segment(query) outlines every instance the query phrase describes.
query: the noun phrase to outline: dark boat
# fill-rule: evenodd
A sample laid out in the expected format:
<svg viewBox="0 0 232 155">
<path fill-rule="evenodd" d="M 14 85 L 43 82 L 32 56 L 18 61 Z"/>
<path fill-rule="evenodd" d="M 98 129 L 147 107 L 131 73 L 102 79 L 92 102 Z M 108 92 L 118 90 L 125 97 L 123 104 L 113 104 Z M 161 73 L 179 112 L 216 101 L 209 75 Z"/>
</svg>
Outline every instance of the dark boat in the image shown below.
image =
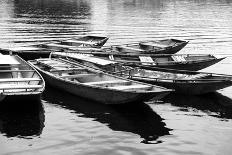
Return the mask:
<svg viewBox="0 0 232 155">
<path fill-rule="evenodd" d="M 75 95 L 93 100 L 101 103 L 108 104 L 117 104 L 134 103 L 147 100 L 153 97 L 156 99 L 159 99 L 168 94 L 171 90 L 161 87 L 130 80 L 113 75 L 108 74 L 94 70 L 82 65 L 72 63 L 66 60 L 61 59 L 57 58 L 46 58 L 42 59 L 38 59 L 29 61 L 29 63 L 35 67 L 41 74 L 44 78 L 47 83 L 53 87 L 58 88 L 64 91 L 71 93 Z"/>
<path fill-rule="evenodd" d="M 188 94 L 192 94 L 196 95 L 199 94 L 203 94 L 216 91 L 232 85 L 232 76 L 230 75 L 210 73 L 179 70 L 157 68 L 153 68 L 153 70 L 139 68 L 139 67 L 134 68 L 126 66 L 122 66 L 124 65 L 113 61 L 101 59 L 100 58 L 81 55 L 73 57 L 74 56 L 69 56 L 62 54 L 53 54 L 52 57 L 61 57 L 77 63 L 80 63 L 84 65 L 89 66 L 96 69 L 103 70 L 106 72 L 119 75 L 125 78 L 125 77 L 130 79 L 161 86 L 171 89 L 174 89 L 177 93 Z"/>
<path fill-rule="evenodd" d="M 112 48 L 114 50 L 125 53 L 131 53 L 150 54 L 174 54 L 181 50 L 183 48 L 188 44 L 188 41 L 179 40 L 175 39 L 165 39 L 163 40 L 159 40 L 143 41 L 136 43 L 127 44 L 119 45 L 113 45 Z"/>
<path fill-rule="evenodd" d="M 95 56 L 101 58 L 115 61 L 121 63 L 128 66 L 137 67 L 141 67 L 146 69 L 150 69 L 159 67 L 160 68 L 175 69 L 182 70 L 197 71 L 205 68 L 217 63 L 222 60 L 226 58 L 225 57 L 217 58 L 216 56 L 208 54 L 173 54 L 175 55 L 169 54 L 165 54 L 159 55 L 155 54 L 149 55 L 144 54 L 134 55 L 128 54 L 108 53 L 98 52 L 94 51 L 96 52 L 81 52 L 85 55 L 91 56 Z M 77 56 L 77 58 L 80 54 L 81 53 L 71 52 L 56 52 L 64 55 L 69 56 L 69 55 L 73 57 Z"/>
<path fill-rule="evenodd" d="M 45 44 L 41 44 L 40 47 L 46 48 L 54 50 L 61 50 L 65 49 L 78 50 L 83 50 L 85 51 L 89 49 L 87 48 L 100 48 L 106 43 L 109 38 L 105 37 L 97 36 L 92 36 L 88 35 L 90 36 L 86 36 L 78 38 L 72 38 L 64 40 L 56 41 L 58 42 L 53 42 Z"/>
</svg>

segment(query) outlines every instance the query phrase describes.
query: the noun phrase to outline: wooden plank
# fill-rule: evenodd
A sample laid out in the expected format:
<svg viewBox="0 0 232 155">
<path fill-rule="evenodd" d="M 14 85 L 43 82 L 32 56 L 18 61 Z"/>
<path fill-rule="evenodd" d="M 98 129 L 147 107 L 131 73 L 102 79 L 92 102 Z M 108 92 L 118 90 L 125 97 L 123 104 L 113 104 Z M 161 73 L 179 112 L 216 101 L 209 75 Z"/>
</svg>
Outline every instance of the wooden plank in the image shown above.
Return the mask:
<svg viewBox="0 0 232 155">
<path fill-rule="evenodd" d="M 182 56 L 179 56 L 175 55 L 176 56 L 171 56 L 173 60 L 177 62 L 182 62 L 187 60 Z"/>
<path fill-rule="evenodd" d="M 150 63 L 154 63 L 153 59 L 149 56 L 139 56 L 139 58 L 141 62 Z"/>
<path fill-rule="evenodd" d="M 0 90 L 13 89 L 38 89 L 44 87 L 41 85 L 31 85 L 27 84 L 23 85 L 24 84 L 15 84 L 13 85 L 0 85 Z"/>
<path fill-rule="evenodd" d="M 21 82 L 34 81 L 39 81 L 42 79 L 36 78 L 3 78 L 5 79 L 0 79 L 0 82 Z"/>
<path fill-rule="evenodd" d="M 121 80 L 112 80 L 108 81 L 102 81 L 88 82 L 87 82 L 83 84 L 91 85 L 95 85 L 110 84 L 127 84 L 131 83 L 131 81 Z"/>
</svg>

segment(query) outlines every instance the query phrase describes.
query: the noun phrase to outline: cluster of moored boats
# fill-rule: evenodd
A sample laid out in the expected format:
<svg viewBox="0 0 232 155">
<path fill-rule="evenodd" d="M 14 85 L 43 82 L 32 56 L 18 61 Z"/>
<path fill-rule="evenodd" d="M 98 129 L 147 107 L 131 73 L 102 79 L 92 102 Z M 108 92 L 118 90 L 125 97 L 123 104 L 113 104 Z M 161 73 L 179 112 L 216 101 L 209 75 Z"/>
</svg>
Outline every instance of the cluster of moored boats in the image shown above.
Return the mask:
<svg viewBox="0 0 232 155">
<path fill-rule="evenodd" d="M 0 62 L 0 101 L 7 97 L 13 97 L 18 96 L 29 97 L 39 96 L 45 88 L 45 84 L 73 94 L 79 96 L 99 102 L 107 104 L 115 104 L 132 103 L 144 101 L 151 99 L 160 99 L 172 91 L 178 93 L 198 95 L 219 90 L 232 85 L 232 76 L 223 74 L 200 72 L 198 70 L 208 67 L 226 58 L 218 58 L 210 54 L 175 54 L 189 43 L 187 41 L 172 39 L 144 41 L 135 43 L 115 45 L 109 47 L 103 46 L 107 41 L 108 37 L 92 36 L 84 36 L 84 37 L 61 40 L 51 42 L 34 46 L 28 46 L 17 48 L 5 49 L 1 49 Z"/>
</svg>

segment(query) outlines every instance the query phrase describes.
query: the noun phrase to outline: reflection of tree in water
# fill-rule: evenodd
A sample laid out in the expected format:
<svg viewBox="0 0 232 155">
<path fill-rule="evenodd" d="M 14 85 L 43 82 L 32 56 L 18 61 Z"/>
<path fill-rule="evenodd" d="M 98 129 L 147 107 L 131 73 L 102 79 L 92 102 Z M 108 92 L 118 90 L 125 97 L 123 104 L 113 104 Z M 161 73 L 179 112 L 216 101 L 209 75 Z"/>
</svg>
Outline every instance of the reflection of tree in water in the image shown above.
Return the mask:
<svg viewBox="0 0 232 155">
<path fill-rule="evenodd" d="M 61 0 L 32 0 L 34 1 L 28 0 L 16 0 L 14 4 L 15 4 L 15 13 L 18 14 L 30 14 L 36 16 L 40 16 L 42 15 L 50 17 L 58 16 L 62 16 L 68 15 L 66 16 L 84 15 L 88 15 L 90 11 L 90 7 L 88 3 L 86 1 L 80 0 L 72 0 L 67 1 Z"/>
<path fill-rule="evenodd" d="M 0 105 L 0 133 L 4 134 L 7 138 L 8 137 L 31 138 L 37 136 L 39 136 L 42 132 L 44 125 L 45 118 L 44 113 L 43 105 L 42 105 L 41 101 L 33 101 L 25 103 L 20 102 L 20 103 L 15 102 L 11 103 L 12 102 L 2 103 Z"/>
<path fill-rule="evenodd" d="M 229 98 L 219 93 L 215 92 L 216 93 L 210 93 L 202 95 L 195 96 L 187 95 L 176 94 L 172 93 L 167 96 L 162 100 L 165 102 L 166 102 L 170 103 L 175 106 L 190 108 L 194 108 L 198 110 L 200 110 L 207 113 L 209 115 L 221 118 L 226 118 L 231 119 L 232 117 L 232 99 Z M 216 112 L 216 116 L 215 114 Z"/>
<path fill-rule="evenodd" d="M 162 118 L 157 114 L 147 105 L 143 103 L 135 104 L 136 105 L 131 104 L 127 105 L 104 105 L 99 103 L 95 103 L 91 101 L 64 93 L 62 93 L 51 88 L 48 88 L 43 95 L 43 99 L 49 102 L 49 103 L 63 105 L 61 106 L 73 110 L 77 113 L 84 114 L 79 117 L 93 118 L 97 121 L 105 124 L 111 129 L 116 131 L 120 131 L 131 132 L 139 135 L 143 138 L 142 143 L 157 143 L 163 142 L 158 140 L 157 139 L 161 136 L 168 135 L 170 130 L 170 129 L 166 128 L 164 122 L 162 122 Z"/>
</svg>

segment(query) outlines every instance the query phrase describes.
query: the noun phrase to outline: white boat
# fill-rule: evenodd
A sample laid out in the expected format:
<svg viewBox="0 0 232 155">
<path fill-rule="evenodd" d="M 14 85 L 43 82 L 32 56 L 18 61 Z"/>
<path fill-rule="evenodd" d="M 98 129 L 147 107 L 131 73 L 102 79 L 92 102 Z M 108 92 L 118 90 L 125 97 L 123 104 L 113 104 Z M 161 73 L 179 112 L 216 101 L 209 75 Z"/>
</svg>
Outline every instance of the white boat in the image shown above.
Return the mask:
<svg viewBox="0 0 232 155">
<path fill-rule="evenodd" d="M 162 98 L 172 90 L 161 87 L 143 83 L 130 80 L 98 71 L 91 69 L 85 66 L 70 62 L 66 60 L 57 58 L 45 58 L 43 59 L 38 59 L 27 61 L 32 65 L 39 71 L 44 78 L 47 83 L 51 86 L 73 94 L 82 97 L 106 104 L 118 104 L 133 103 L 138 102 L 145 101 L 151 98 L 158 99 Z"/>
<path fill-rule="evenodd" d="M 12 98 L 14 99 L 15 97 L 27 100 L 27 99 L 36 98 L 40 97 L 41 93 L 43 92 L 45 87 L 45 83 L 42 77 L 34 68 L 21 58 L 19 56 L 15 55 L 0 55 L 0 101 L 1 101 L 6 98 Z"/>
</svg>

